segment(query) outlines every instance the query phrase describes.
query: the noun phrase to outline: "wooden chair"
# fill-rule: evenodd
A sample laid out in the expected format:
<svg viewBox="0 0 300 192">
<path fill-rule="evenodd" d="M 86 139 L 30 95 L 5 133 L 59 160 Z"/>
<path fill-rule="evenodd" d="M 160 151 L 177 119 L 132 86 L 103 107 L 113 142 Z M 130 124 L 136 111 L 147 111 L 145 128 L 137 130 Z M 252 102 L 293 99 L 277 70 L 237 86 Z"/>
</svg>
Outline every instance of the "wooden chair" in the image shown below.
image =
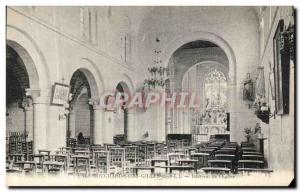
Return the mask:
<svg viewBox="0 0 300 192">
<path fill-rule="evenodd" d="M 90 148 L 91 151 L 105 151 L 105 147 L 101 145 L 92 145 Z"/>
<path fill-rule="evenodd" d="M 251 152 L 255 152 L 258 150 L 256 148 L 252 147 L 243 147 L 242 146 L 241 151 L 245 152 L 243 151 Z"/>
<path fill-rule="evenodd" d="M 182 147 L 185 148 L 190 147 L 191 144 L 189 140 L 187 139 L 183 139 L 182 142 Z"/>
<path fill-rule="evenodd" d="M 215 153 L 216 149 L 202 148 L 201 147 L 198 151 L 201 153 L 209 153 L 212 157 Z"/>
<path fill-rule="evenodd" d="M 216 154 L 215 157 L 216 160 L 226 160 L 235 161 L 235 157 L 237 157 L 235 155 L 227 154 Z"/>
<path fill-rule="evenodd" d="M 216 167 L 204 167 L 200 169 L 204 171 L 204 172 L 208 172 L 214 174 L 219 174 L 228 173 L 232 170 L 228 168 Z"/>
<path fill-rule="evenodd" d="M 136 163 L 137 161 L 137 157 L 138 147 L 136 146 L 125 146 L 125 160 L 130 162 L 131 163 Z"/>
<path fill-rule="evenodd" d="M 8 154 L 8 160 L 10 160 L 14 162 L 23 161 L 24 159 L 24 154 L 18 154 L 14 153 L 16 154 Z"/>
<path fill-rule="evenodd" d="M 196 165 L 198 170 L 199 167 L 200 168 L 209 166 L 208 165 L 208 160 L 210 159 L 211 155 L 208 153 L 204 153 L 194 152 L 196 153 L 191 153 L 191 159 L 197 160 L 198 161 Z"/>
<path fill-rule="evenodd" d="M 273 170 L 265 168 L 261 169 L 262 168 L 238 168 L 238 172 L 249 172 L 247 173 L 252 172 L 261 173 L 268 174 L 272 172 L 273 172 Z"/>
<path fill-rule="evenodd" d="M 74 155 L 70 157 L 74 158 L 73 159 L 74 165 L 74 173 L 77 175 L 81 175 L 88 176 L 90 173 L 90 156 L 88 155 Z"/>
<path fill-rule="evenodd" d="M 238 162 L 238 166 L 239 170 L 241 168 L 256 168 L 256 169 L 260 168 L 260 169 L 264 168 L 264 161 L 252 160 L 239 160 Z"/>
<path fill-rule="evenodd" d="M 248 155 L 262 155 L 262 153 L 260 152 L 254 151 L 256 152 L 248 151 L 242 151 L 242 155 L 245 155 L 243 154 Z"/>
<path fill-rule="evenodd" d="M 72 149 L 71 147 L 62 147 L 58 149 L 60 150 L 59 151 L 67 152 L 71 153 Z"/>
<path fill-rule="evenodd" d="M 234 149 L 221 149 L 216 151 L 215 150 L 215 154 L 223 154 L 236 155 L 236 150 Z"/>
<path fill-rule="evenodd" d="M 147 145 L 142 143 L 138 144 L 138 162 L 141 163 L 145 162 L 147 153 Z"/>
<path fill-rule="evenodd" d="M 75 150 L 74 153 L 75 155 L 79 155 L 88 156 L 90 155 L 90 151 L 88 150 Z"/>
<path fill-rule="evenodd" d="M 53 174 L 57 175 L 58 174 L 62 174 L 62 173 L 65 169 L 65 164 L 64 162 L 52 161 L 44 161 L 42 165 L 42 169 L 44 170 L 43 173 L 49 174 Z"/>
<path fill-rule="evenodd" d="M 45 156 L 47 155 L 43 154 L 32 154 L 28 156 L 28 160 L 31 161 L 37 162 L 36 163 L 36 169 L 37 173 L 39 169 L 40 172 L 44 172 L 43 167 L 43 163 L 45 160 Z M 50 160 L 50 156 L 47 160 L 49 161 Z"/>
<path fill-rule="evenodd" d="M 123 173 L 125 168 L 125 148 L 110 148 L 109 151 L 109 164 L 111 171 L 114 171 L 116 173 Z"/>
<path fill-rule="evenodd" d="M 37 163 L 34 161 L 19 161 L 14 164 L 17 164 L 20 168 L 20 170 L 24 173 L 34 175 L 36 174 L 37 167 Z"/>
<path fill-rule="evenodd" d="M 255 145 L 253 143 L 243 142 L 241 144 L 242 149 L 244 147 L 255 147 Z"/>
<path fill-rule="evenodd" d="M 232 162 L 233 161 L 227 160 L 208 160 L 208 163 L 209 167 L 225 168 L 228 168 L 232 170 L 233 169 Z"/>
<path fill-rule="evenodd" d="M 70 164 L 70 154 L 68 153 L 62 154 L 64 153 L 59 153 L 61 154 L 55 154 L 52 156 L 54 161 L 55 162 L 59 162 L 63 163 L 63 168 L 65 172 L 66 172 Z"/>
<path fill-rule="evenodd" d="M 248 154 L 243 154 L 242 156 L 242 160 L 253 160 L 264 161 L 264 156 L 262 155 Z"/>
<path fill-rule="evenodd" d="M 177 147 L 177 142 L 172 140 L 169 140 L 167 146 L 168 151 L 169 153 L 174 152 L 174 151 Z"/>
<path fill-rule="evenodd" d="M 7 155 L 6 166 L 6 172 L 9 173 L 21 173 L 22 171 L 21 167 L 19 166 L 21 165 L 16 164 L 17 162 L 24 161 L 24 154 L 9 154 Z"/>
<path fill-rule="evenodd" d="M 113 144 L 104 144 L 105 151 L 109 151 L 110 148 L 115 147 L 120 147 L 120 146 Z"/>
<path fill-rule="evenodd" d="M 94 151 L 95 166 L 96 174 L 98 175 L 104 173 L 108 173 L 109 169 L 110 161 L 109 152 L 107 151 Z"/>
<path fill-rule="evenodd" d="M 75 148 L 77 144 L 77 140 L 74 138 L 68 138 L 67 141 L 67 147 L 74 148 Z"/>
<path fill-rule="evenodd" d="M 156 143 L 155 150 L 155 157 L 162 155 L 164 150 L 165 144 L 161 143 Z"/>
<path fill-rule="evenodd" d="M 181 159 L 185 159 L 185 155 L 181 153 L 169 153 L 168 156 L 168 164 L 169 166 L 174 165 L 179 165 L 179 161 L 177 160 Z"/>
<path fill-rule="evenodd" d="M 155 154 L 155 144 L 153 143 L 148 143 L 146 146 L 146 159 L 150 159 L 154 158 Z"/>
<path fill-rule="evenodd" d="M 49 150 L 45 150 L 41 149 L 37 151 L 39 152 L 38 153 L 42 155 L 44 155 L 44 161 L 50 161 L 50 155 L 51 151 Z"/>
</svg>

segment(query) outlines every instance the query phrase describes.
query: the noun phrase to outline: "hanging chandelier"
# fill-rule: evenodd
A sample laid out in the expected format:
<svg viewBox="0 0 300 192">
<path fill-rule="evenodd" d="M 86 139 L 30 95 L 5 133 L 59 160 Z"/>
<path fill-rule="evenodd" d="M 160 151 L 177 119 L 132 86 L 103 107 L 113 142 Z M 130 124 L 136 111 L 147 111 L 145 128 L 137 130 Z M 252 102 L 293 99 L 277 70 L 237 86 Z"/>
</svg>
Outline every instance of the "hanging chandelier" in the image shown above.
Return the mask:
<svg viewBox="0 0 300 192">
<path fill-rule="evenodd" d="M 157 49 L 157 50 L 154 51 L 155 57 L 153 66 L 148 68 L 148 72 L 150 73 L 150 78 L 144 80 L 144 87 L 150 88 L 148 89 L 154 88 L 154 89 L 159 87 L 164 88 L 165 86 L 165 81 L 168 77 L 168 75 L 169 71 L 167 67 L 162 66 L 162 60 L 160 59 L 162 51 Z M 158 37 L 156 39 L 156 40 L 157 43 L 161 42 L 160 41 Z"/>
</svg>

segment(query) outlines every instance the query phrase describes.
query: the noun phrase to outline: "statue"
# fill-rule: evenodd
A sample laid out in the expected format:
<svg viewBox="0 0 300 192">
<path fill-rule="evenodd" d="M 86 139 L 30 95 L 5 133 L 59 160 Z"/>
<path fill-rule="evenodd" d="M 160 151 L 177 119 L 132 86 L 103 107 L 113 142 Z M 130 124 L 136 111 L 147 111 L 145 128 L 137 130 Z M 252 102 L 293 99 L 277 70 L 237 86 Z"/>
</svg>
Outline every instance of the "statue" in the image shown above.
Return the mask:
<svg viewBox="0 0 300 192">
<path fill-rule="evenodd" d="M 250 73 L 247 73 L 247 78 L 245 79 L 243 85 L 244 83 L 243 95 L 243 99 L 247 101 L 254 101 L 254 87 L 252 79 L 250 77 Z"/>
</svg>

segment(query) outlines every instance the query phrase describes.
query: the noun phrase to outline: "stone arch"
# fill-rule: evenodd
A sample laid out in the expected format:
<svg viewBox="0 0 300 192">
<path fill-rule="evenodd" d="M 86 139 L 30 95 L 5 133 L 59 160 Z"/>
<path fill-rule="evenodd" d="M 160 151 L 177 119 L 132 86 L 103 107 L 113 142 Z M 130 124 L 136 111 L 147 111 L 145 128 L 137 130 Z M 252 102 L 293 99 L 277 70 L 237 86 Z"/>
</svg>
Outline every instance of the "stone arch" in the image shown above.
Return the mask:
<svg viewBox="0 0 300 192">
<path fill-rule="evenodd" d="M 71 70 L 66 74 L 66 78 L 67 82 L 70 82 L 74 73 L 79 70 L 80 71 L 84 74 L 89 84 L 91 93 L 91 98 L 94 99 L 99 99 L 101 95 L 104 91 L 105 90 L 104 85 L 104 81 L 102 76 L 100 72 L 93 62 L 90 60 L 86 58 L 82 58 L 76 68 L 73 69 L 73 71 Z"/>
<path fill-rule="evenodd" d="M 130 94 L 130 89 L 126 82 L 122 81 L 120 81 L 117 85 L 117 87 L 120 86 L 122 87 L 123 91 L 129 91 Z"/>
<path fill-rule="evenodd" d="M 23 62 L 27 72 L 29 80 L 29 89 L 26 90 L 25 96 L 31 97 L 32 100 L 29 100 L 28 108 L 25 111 L 26 115 L 26 119 L 25 124 L 27 130 L 32 129 L 33 136 L 30 136 L 30 131 L 28 138 L 33 138 L 33 150 L 35 154 L 38 149 L 42 149 L 47 147 L 47 129 L 49 128 L 48 123 L 48 114 L 49 92 L 51 84 L 51 78 L 47 64 L 42 52 L 36 43 L 29 34 L 22 30 L 14 26 L 10 25 L 6 25 L 6 44 L 16 52 L 19 56 Z M 29 106 L 33 104 L 33 108 Z"/>
<path fill-rule="evenodd" d="M 124 85 L 123 89 L 124 87 L 129 95 L 130 95 L 134 94 L 135 90 L 135 87 L 131 77 L 130 76 L 126 74 L 122 74 L 120 78 L 116 79 L 115 84 L 114 82 L 114 87 L 115 89 L 120 82 L 123 87 Z"/>
<path fill-rule="evenodd" d="M 26 67 L 28 73 L 30 84 L 30 88 L 35 90 L 43 88 L 47 88 L 50 86 L 51 80 L 50 76 L 48 72 L 49 71 L 47 66 L 46 61 L 41 51 L 31 37 L 23 31 L 13 26 L 7 25 L 7 38 L 6 42 L 8 46 L 12 48 L 16 51 L 23 61 Z"/>
<path fill-rule="evenodd" d="M 94 62 L 87 58 L 81 58 L 72 70 L 67 71 L 66 78 L 67 82 L 71 85 L 75 81 L 73 75 L 80 75 L 79 80 L 84 82 L 79 82 L 77 89 L 79 85 L 79 90 L 74 92 L 78 95 L 73 95 L 73 100 L 70 106 L 75 105 L 76 99 L 80 97 L 81 90 L 80 85 L 81 84 L 87 89 L 86 93 L 88 97 L 86 101 L 85 110 L 81 110 L 89 119 L 89 124 L 90 130 L 85 133 L 89 133 L 89 143 L 98 143 L 98 144 L 102 142 L 102 118 L 101 114 L 97 113 L 97 105 L 100 98 L 105 89 L 104 84 L 103 78 L 99 70 L 96 66 Z M 70 138 L 76 136 L 76 119 L 74 111 L 71 106 L 69 118 L 68 127 L 68 133 L 67 137 Z M 89 105 L 89 112 L 87 112 L 86 105 Z M 72 92 L 72 85 L 71 90 Z"/>
<path fill-rule="evenodd" d="M 117 109 L 114 118 L 115 125 L 116 125 L 115 130 L 117 134 L 114 136 L 121 137 L 119 142 L 125 142 L 125 144 L 128 140 L 128 109 L 125 107 L 117 107 Z M 130 98 L 131 91 L 130 93 L 130 89 L 126 81 L 119 81 L 115 88 L 116 90 L 116 96 L 118 92 L 123 93 L 127 93 L 129 96 Z"/>
<path fill-rule="evenodd" d="M 132 94 L 134 93 L 135 89 L 134 83 L 133 82 L 129 75 L 125 74 L 123 74 L 123 81 L 127 86 L 129 90 L 129 93 Z"/>
<path fill-rule="evenodd" d="M 197 66 L 198 65 L 213 64 L 214 64 L 221 67 L 222 68 L 222 72 L 223 72 L 227 80 L 229 78 L 228 75 L 228 73 L 224 73 L 228 67 L 223 65 L 222 63 L 215 61 L 202 61 L 204 62 L 200 62 L 193 65 L 185 71 L 183 77 L 182 75 L 181 81 L 182 83 L 182 81 L 188 73 L 191 69 L 192 71 L 192 68 Z"/>
<path fill-rule="evenodd" d="M 229 71 L 228 75 L 231 83 L 236 84 L 236 58 L 234 53 L 227 41 L 226 41 L 221 37 L 213 33 L 201 31 L 197 31 L 190 34 L 185 34 L 175 38 L 174 40 L 167 44 L 166 45 L 163 49 L 164 66 L 168 66 L 169 61 L 176 50 L 187 43 L 200 40 L 212 42 L 213 43 L 220 47 L 225 53 L 228 59 L 229 63 Z"/>
<path fill-rule="evenodd" d="M 129 100 L 131 99 L 132 95 L 131 96 L 132 92 L 126 81 L 122 81 L 122 80 L 118 82 L 115 88 L 115 96 L 116 96 L 118 92 L 124 93 L 128 94 L 129 98 Z"/>
</svg>

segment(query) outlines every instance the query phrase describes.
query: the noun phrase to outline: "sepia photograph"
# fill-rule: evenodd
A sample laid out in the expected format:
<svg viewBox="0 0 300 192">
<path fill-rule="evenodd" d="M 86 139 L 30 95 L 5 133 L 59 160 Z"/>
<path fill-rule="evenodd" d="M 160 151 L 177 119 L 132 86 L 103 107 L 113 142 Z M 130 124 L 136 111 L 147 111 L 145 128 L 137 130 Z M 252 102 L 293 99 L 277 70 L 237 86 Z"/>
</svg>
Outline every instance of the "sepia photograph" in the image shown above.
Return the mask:
<svg viewBox="0 0 300 192">
<path fill-rule="evenodd" d="M 296 9 L 293 5 L 283 6 L 110 6 L 87 5 L 61 6 L 57 5 L 41 6 L 29 6 L 6 5 L 5 40 L 6 119 L 5 124 L 6 165 L 5 172 L 6 185 L 10 187 L 47 187 L 51 186 L 78 187 L 255 187 L 287 187 L 295 184 L 296 166 L 296 118 L 295 114 L 296 94 L 295 69 Z"/>
</svg>

